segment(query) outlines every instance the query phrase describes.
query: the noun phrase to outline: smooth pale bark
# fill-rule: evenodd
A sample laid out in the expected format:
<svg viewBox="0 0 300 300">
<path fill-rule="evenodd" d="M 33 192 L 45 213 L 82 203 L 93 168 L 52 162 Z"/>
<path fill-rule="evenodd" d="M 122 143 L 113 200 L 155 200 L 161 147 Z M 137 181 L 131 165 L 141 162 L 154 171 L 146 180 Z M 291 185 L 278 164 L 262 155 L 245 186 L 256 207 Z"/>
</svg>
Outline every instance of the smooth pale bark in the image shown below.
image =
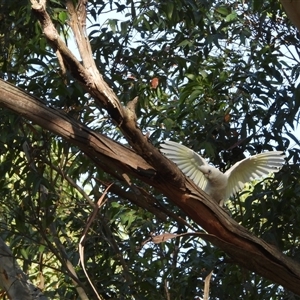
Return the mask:
<svg viewBox="0 0 300 300">
<path fill-rule="evenodd" d="M 203 238 L 224 250 L 236 263 L 281 285 L 297 294 L 300 294 L 300 264 L 281 253 L 278 249 L 253 235 L 227 215 L 226 212 L 188 179 L 183 177 L 175 165 L 168 161 L 162 166 L 148 162 L 138 153 L 80 124 L 59 111 L 45 105 L 42 101 L 27 94 L 23 91 L 10 84 L 0 80 L 0 106 L 5 107 L 62 137 L 77 146 L 90 157 L 93 162 L 114 176 L 118 176 L 122 173 L 137 178 L 154 187 L 165 195 L 208 232 Z M 136 139 L 137 149 L 143 149 L 152 144 L 144 137 L 141 141 Z M 157 151 L 161 161 L 167 160 Z M 140 130 L 136 125 L 134 130 Z"/>
</svg>

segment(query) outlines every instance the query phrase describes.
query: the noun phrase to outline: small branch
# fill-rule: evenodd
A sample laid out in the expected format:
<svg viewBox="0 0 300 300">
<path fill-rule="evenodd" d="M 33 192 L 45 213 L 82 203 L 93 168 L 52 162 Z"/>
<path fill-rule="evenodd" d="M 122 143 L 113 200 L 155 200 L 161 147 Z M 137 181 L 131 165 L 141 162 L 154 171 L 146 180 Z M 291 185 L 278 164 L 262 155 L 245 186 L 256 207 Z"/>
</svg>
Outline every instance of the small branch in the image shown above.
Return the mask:
<svg viewBox="0 0 300 300">
<path fill-rule="evenodd" d="M 68 272 L 72 275 L 71 278 L 74 285 L 79 295 L 82 300 L 89 300 L 83 288 L 77 284 L 80 283 L 77 275 L 75 270 L 72 264 L 69 260 L 64 248 L 58 237 L 56 227 L 54 221 L 49 227 L 53 236 L 56 246 L 60 255 L 58 255 L 57 251 L 53 251 L 53 252 L 66 268 Z M 36 167 L 33 162 L 33 160 L 30 154 L 30 148 L 26 140 L 22 146 L 23 150 L 25 153 L 28 162 L 33 170 L 36 171 Z M 45 186 L 41 184 L 40 186 L 41 198 L 43 201 L 43 203 L 46 203 L 48 196 L 48 191 Z M 41 234 L 49 245 L 48 237 L 45 236 L 45 232 L 42 227 L 39 228 Z M 55 208 L 47 207 L 47 213 L 54 216 L 55 212 Z M 42 272 L 41 268 L 39 272 Z"/>
<path fill-rule="evenodd" d="M 128 118 L 136 123 L 137 119 L 136 112 L 135 112 L 138 101 L 138 97 L 135 97 L 134 99 L 128 102 L 126 107 L 127 111 L 127 118 Z"/>
<path fill-rule="evenodd" d="M 209 296 L 210 284 L 211 277 L 213 273 L 213 269 L 206 277 L 204 283 L 204 287 L 203 300 L 209 300 Z"/>
<path fill-rule="evenodd" d="M 172 299 L 170 298 L 170 294 L 168 286 L 168 282 L 165 278 L 164 283 L 164 285 L 166 297 L 167 300 L 168 300 Z"/>
<path fill-rule="evenodd" d="M 195 228 L 185 220 L 177 214 L 169 210 L 147 191 L 141 187 L 137 186 L 131 186 L 131 191 L 126 191 L 117 185 L 111 187 L 110 191 L 124 199 L 126 199 L 132 203 L 154 214 L 160 221 L 165 222 L 168 216 L 169 217 L 181 224 L 186 226 L 192 230 L 195 230 Z M 97 178 L 93 178 L 97 181 L 105 186 L 109 185 L 105 182 L 101 181 Z"/>
<path fill-rule="evenodd" d="M 103 222 L 103 227 L 107 234 L 107 240 L 116 254 L 116 258 L 120 261 L 121 265 L 122 265 L 124 278 L 125 278 L 129 286 L 133 286 L 133 281 L 131 277 L 129 269 L 125 260 L 124 260 L 122 252 L 121 252 L 117 243 L 113 236 L 113 234 L 110 229 L 106 222 Z"/>
<path fill-rule="evenodd" d="M 80 1 L 77 6 L 77 9 L 75 9 L 73 1 L 69 0 L 66 2 L 68 11 L 70 15 L 70 25 L 74 34 L 78 49 L 83 62 L 84 67 L 89 70 L 93 68 L 97 69 L 94 62 L 91 47 L 89 42 L 87 38 L 86 25 L 86 18 L 87 14 L 86 9 L 87 1 Z"/>
<path fill-rule="evenodd" d="M 96 206 L 95 205 L 94 203 L 83 189 L 71 178 L 66 174 L 65 174 L 63 170 L 60 169 L 60 168 L 53 164 L 48 160 L 44 158 L 42 158 L 44 162 L 48 164 L 50 168 L 52 168 L 53 169 L 65 179 L 66 179 L 68 183 L 78 191 L 87 201 L 90 205 L 92 207 Z"/>
<path fill-rule="evenodd" d="M 84 83 L 88 82 L 88 78 L 84 78 L 85 70 L 78 60 L 68 48 L 64 42 L 60 37 L 50 17 L 46 11 L 45 1 L 38 2 L 37 0 L 31 0 L 32 5 L 32 9 L 35 14 L 40 22 L 44 33 L 51 46 L 53 47 L 55 51 L 59 51 L 65 63 L 68 67 L 72 73 L 72 74 L 79 82 Z"/>
<path fill-rule="evenodd" d="M 67 83 L 67 70 L 64 63 L 63 59 L 59 51 L 56 51 L 56 53 L 60 67 L 61 68 L 60 73 L 63 79 L 64 84 L 66 85 Z"/>
<path fill-rule="evenodd" d="M 99 300 L 104 300 L 104 299 L 97 291 L 95 287 L 89 277 L 85 267 L 84 258 L 84 244 L 86 237 L 88 231 L 92 223 L 96 217 L 100 209 L 104 204 L 105 203 L 104 198 L 112 184 L 110 184 L 106 189 L 103 194 L 99 199 L 92 213 L 89 217 L 79 243 L 79 252 L 80 260 L 82 267 L 83 270 L 93 290 Z"/>
<path fill-rule="evenodd" d="M 97 104 L 106 109 L 112 117 L 113 120 L 118 124 L 122 123 L 124 115 L 124 110 L 117 97 L 103 79 L 95 65 L 92 56 L 87 57 L 89 50 L 82 49 L 83 54 L 87 54 L 83 58 L 85 61 L 85 67 L 81 64 L 68 48 L 65 43 L 59 35 L 49 15 L 46 10 L 45 3 L 40 3 L 36 0 L 31 0 L 33 11 L 37 17 L 42 27 L 45 36 L 50 44 L 55 50 L 60 52 L 61 57 L 63 58 L 64 62 L 74 78 L 80 82 L 94 98 Z M 89 43 L 85 36 L 84 38 L 85 44 Z"/>
<path fill-rule="evenodd" d="M 86 275 L 90 284 L 91 285 L 99 300 L 102 300 L 102 297 L 98 294 L 89 277 L 86 271 L 84 263 L 84 244 L 88 230 L 89 229 L 91 224 L 95 218 L 99 210 L 103 205 L 104 204 L 103 200 L 108 191 L 112 185 L 111 183 L 105 190 L 103 194 L 99 199 L 97 203 L 97 205 L 94 209 L 93 213 L 90 216 L 88 220 L 82 236 L 80 240 L 79 249 L 80 259 L 84 272 Z M 129 285 L 133 284 L 128 267 L 124 259 L 123 258 L 121 251 L 120 251 L 117 243 L 113 237 L 113 235 L 109 227 L 105 222 L 103 222 L 103 226 L 105 230 L 107 233 L 108 238 L 107 239 L 108 243 L 110 244 L 117 255 L 117 257 L 121 263 L 123 270 L 124 277 L 125 277 Z"/>
</svg>

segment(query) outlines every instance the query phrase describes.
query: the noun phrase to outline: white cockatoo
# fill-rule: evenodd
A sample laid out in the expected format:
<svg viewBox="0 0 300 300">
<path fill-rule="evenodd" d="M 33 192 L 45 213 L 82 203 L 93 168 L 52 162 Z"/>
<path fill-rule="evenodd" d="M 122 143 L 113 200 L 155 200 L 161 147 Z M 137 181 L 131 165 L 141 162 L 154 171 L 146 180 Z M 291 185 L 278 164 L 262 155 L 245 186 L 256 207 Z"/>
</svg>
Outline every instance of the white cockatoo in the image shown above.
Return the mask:
<svg viewBox="0 0 300 300">
<path fill-rule="evenodd" d="M 281 151 L 272 151 L 258 154 L 244 159 L 234 164 L 230 169 L 223 173 L 216 168 L 210 165 L 199 155 L 192 150 L 182 145 L 172 141 L 165 141 L 161 145 L 163 154 L 177 165 L 185 175 L 192 179 L 197 186 L 208 194 L 222 206 L 225 200 L 226 200 L 231 196 L 238 193 L 243 188 L 245 183 L 273 172 L 274 173 L 280 170 L 285 161 L 285 154 Z"/>
</svg>

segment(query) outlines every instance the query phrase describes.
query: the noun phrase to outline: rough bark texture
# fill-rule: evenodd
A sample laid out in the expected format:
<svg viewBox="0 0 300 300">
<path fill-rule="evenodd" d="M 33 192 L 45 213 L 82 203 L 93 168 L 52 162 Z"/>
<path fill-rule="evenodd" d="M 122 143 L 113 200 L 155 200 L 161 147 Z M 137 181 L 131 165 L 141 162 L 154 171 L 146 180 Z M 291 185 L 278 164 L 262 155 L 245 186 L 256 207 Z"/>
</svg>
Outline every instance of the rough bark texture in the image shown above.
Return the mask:
<svg viewBox="0 0 300 300">
<path fill-rule="evenodd" d="M 18 300 L 37 300 L 35 299 L 44 300 L 49 299 L 43 295 L 41 291 L 32 284 L 29 280 L 26 274 L 22 271 L 9 248 L 1 238 L 0 241 L 0 278 L 1 288 L 7 292 L 9 299 Z"/>
<path fill-rule="evenodd" d="M 300 284 L 300 266 L 297 262 L 286 256 L 273 246 L 254 236 L 228 216 L 226 212 L 204 193 L 178 171 L 176 166 L 168 162 L 168 170 L 164 167 L 150 164 L 136 152 L 78 123 L 61 112 L 47 106 L 41 101 L 27 94 L 23 91 L 10 84 L 0 80 L 0 105 L 9 109 L 21 115 L 48 130 L 59 135 L 68 141 L 76 145 L 92 159 L 99 167 L 103 168 L 115 176 L 121 172 L 139 179 L 159 190 L 178 206 L 191 218 L 205 229 L 209 233 L 204 238 L 222 249 L 240 265 L 265 277 L 281 285 L 297 294 L 300 294 L 299 288 Z M 174 174 L 179 174 L 180 180 L 175 179 Z M 150 144 L 147 140 L 143 139 L 142 143 Z M 161 160 L 166 159 L 158 152 Z M 144 203 L 135 202 L 143 207 Z M 140 145 L 140 149 L 146 146 Z M 177 182 L 183 182 L 179 186 Z"/>
</svg>

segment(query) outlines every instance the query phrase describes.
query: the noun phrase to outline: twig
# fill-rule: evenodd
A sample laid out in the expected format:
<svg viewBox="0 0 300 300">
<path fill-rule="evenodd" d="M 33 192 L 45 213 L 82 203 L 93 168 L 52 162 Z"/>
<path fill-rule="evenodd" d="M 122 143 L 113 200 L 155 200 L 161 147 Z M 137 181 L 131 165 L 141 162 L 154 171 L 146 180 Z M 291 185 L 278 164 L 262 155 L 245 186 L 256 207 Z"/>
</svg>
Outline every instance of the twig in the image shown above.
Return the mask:
<svg viewBox="0 0 300 300">
<path fill-rule="evenodd" d="M 209 298 L 209 294 L 210 282 L 212 274 L 213 274 L 213 269 L 206 277 L 204 283 L 204 289 L 203 300 L 208 300 Z"/>
<path fill-rule="evenodd" d="M 105 203 L 104 198 L 107 193 L 109 189 L 113 183 L 111 183 L 106 189 L 103 194 L 99 199 L 92 213 L 88 219 L 86 225 L 79 243 L 79 250 L 80 262 L 82 266 L 84 272 L 90 284 L 96 295 L 99 300 L 104 300 L 104 298 L 100 295 L 98 293 L 95 287 L 89 277 L 85 267 L 84 258 L 84 244 L 86 237 L 87 233 L 99 210 L 104 204 Z"/>
</svg>

